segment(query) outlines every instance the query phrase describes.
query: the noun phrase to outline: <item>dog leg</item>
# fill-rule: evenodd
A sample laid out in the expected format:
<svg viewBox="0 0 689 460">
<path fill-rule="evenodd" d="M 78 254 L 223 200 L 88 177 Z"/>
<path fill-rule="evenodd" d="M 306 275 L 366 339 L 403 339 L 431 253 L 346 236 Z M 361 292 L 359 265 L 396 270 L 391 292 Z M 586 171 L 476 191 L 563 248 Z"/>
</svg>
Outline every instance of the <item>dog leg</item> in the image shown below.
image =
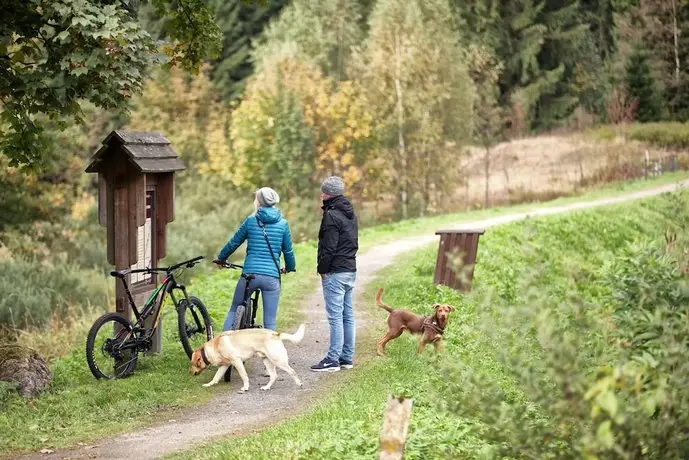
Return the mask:
<svg viewBox="0 0 689 460">
<path fill-rule="evenodd" d="M 263 360 L 266 370 L 270 378 L 268 383 L 260 388 L 262 390 L 269 390 L 272 386 L 275 380 L 277 375 L 275 366 L 269 359 L 264 357 Z"/>
<path fill-rule="evenodd" d="M 233 363 L 235 368 L 239 374 L 243 382 L 243 386 L 239 391 L 240 394 L 249 391 L 249 381 L 248 376 L 243 363 L 242 360 L 237 360 Z"/>
<path fill-rule="evenodd" d="M 214 385 L 218 383 L 223 377 L 226 371 L 229 367 L 230 366 L 225 365 L 219 367 L 213 379 L 209 382 L 205 384 L 202 385 L 205 387 L 209 387 Z"/>
<path fill-rule="evenodd" d="M 402 327 L 396 331 L 388 331 L 384 337 L 378 342 L 376 350 L 379 356 L 385 356 L 385 347 L 388 342 L 397 338 L 403 333 L 404 329 Z"/>
<path fill-rule="evenodd" d="M 417 354 L 418 354 L 422 353 L 427 343 L 425 336 L 423 336 L 420 340 L 417 349 Z"/>
<path fill-rule="evenodd" d="M 286 372 L 292 377 L 294 381 L 297 386 L 302 387 L 303 385 L 302 381 L 301 381 L 292 367 L 291 367 L 286 359 L 282 360 L 282 359 L 274 362 L 273 364 Z"/>
<path fill-rule="evenodd" d="M 437 353 L 442 353 L 442 352 L 444 349 L 444 343 L 442 340 L 438 340 L 433 343 L 434 348 Z"/>
</svg>

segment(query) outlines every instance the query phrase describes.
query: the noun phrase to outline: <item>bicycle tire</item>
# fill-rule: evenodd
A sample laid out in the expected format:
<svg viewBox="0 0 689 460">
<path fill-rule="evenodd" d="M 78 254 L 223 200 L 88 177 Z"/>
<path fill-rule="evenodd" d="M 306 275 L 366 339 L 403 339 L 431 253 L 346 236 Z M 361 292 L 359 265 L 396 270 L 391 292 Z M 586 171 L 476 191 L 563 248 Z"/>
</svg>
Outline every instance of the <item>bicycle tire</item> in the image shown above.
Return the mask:
<svg viewBox="0 0 689 460">
<path fill-rule="evenodd" d="M 245 318 L 246 312 L 246 305 L 239 305 L 236 310 L 231 330 L 245 329 L 246 324 Z"/>
<path fill-rule="evenodd" d="M 199 318 L 203 323 L 202 325 L 205 331 L 205 341 L 210 341 L 213 337 L 213 332 L 212 321 L 206 307 L 199 298 L 192 296 L 188 298 L 192 308 L 188 307 L 186 299 L 180 299 L 178 303 L 178 330 L 181 343 L 189 359 L 190 359 L 194 351 L 194 347 L 191 343 L 187 328 L 186 315 L 187 309 L 191 310 L 193 315 L 195 309 L 202 316 Z"/>
<path fill-rule="evenodd" d="M 120 313 L 111 312 L 103 315 L 96 320 L 90 329 L 87 337 L 86 350 L 86 356 L 89 369 L 96 379 L 112 379 L 125 378 L 132 374 L 136 366 L 138 358 L 138 350 L 133 350 L 133 356 L 122 369 L 120 373 L 112 377 L 102 372 L 95 359 L 95 342 L 98 331 L 109 322 L 117 323 L 127 330 L 128 333 L 134 334 L 133 324 L 125 316 Z"/>
</svg>

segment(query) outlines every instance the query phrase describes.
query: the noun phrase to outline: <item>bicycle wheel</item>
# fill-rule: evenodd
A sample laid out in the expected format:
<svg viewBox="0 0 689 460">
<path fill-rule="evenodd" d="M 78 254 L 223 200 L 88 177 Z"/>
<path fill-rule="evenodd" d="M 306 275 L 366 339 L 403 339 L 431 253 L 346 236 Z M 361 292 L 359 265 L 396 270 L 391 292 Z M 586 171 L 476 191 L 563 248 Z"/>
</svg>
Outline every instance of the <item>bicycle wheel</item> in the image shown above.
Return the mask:
<svg viewBox="0 0 689 460">
<path fill-rule="evenodd" d="M 86 348 L 86 355 L 88 366 L 96 379 L 110 379 L 125 378 L 133 372 L 137 364 L 138 354 L 136 337 L 131 323 L 123 314 L 111 312 L 103 315 L 94 322 L 88 334 Z"/>
<path fill-rule="evenodd" d="M 178 324 L 180 340 L 187 355 L 191 359 L 193 351 L 199 348 L 205 343 L 213 338 L 212 322 L 205 306 L 197 297 L 191 296 L 188 303 L 186 299 L 181 299 L 178 303 Z"/>
</svg>

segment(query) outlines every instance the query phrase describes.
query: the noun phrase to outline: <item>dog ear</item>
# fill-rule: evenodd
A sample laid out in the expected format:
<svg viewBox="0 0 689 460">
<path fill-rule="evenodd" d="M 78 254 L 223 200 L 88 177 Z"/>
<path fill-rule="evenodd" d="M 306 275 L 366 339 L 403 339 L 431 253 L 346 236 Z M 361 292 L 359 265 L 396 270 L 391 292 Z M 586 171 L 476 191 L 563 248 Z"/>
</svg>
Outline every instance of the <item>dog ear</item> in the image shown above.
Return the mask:
<svg viewBox="0 0 689 460">
<path fill-rule="evenodd" d="M 434 310 L 436 310 L 442 305 L 440 304 L 436 303 L 432 305 Z"/>
<path fill-rule="evenodd" d="M 455 312 L 456 310 L 456 308 L 455 307 L 451 305 L 447 305 L 449 308 L 450 312 Z"/>
</svg>

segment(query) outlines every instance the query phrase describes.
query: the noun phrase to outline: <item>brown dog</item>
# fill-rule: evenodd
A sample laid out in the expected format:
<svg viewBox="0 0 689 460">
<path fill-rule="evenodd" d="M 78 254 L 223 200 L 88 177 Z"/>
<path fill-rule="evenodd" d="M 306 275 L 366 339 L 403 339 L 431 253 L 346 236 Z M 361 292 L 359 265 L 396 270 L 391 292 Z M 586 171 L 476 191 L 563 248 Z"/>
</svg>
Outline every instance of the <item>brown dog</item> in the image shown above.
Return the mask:
<svg viewBox="0 0 689 460">
<path fill-rule="evenodd" d="M 397 338 L 406 330 L 413 334 L 420 334 L 421 336 L 419 344 L 417 348 L 417 353 L 422 352 L 425 346 L 432 342 L 437 353 L 441 350 L 442 336 L 449 320 L 449 314 L 456 310 L 454 306 L 445 304 L 433 304 L 434 314 L 430 316 L 423 317 L 404 309 L 394 309 L 382 301 L 382 296 L 384 291 L 381 287 L 376 296 L 377 305 L 390 313 L 387 321 L 389 330 L 383 338 L 377 343 L 377 354 L 380 356 L 385 356 L 385 347 L 388 342 Z"/>
</svg>

